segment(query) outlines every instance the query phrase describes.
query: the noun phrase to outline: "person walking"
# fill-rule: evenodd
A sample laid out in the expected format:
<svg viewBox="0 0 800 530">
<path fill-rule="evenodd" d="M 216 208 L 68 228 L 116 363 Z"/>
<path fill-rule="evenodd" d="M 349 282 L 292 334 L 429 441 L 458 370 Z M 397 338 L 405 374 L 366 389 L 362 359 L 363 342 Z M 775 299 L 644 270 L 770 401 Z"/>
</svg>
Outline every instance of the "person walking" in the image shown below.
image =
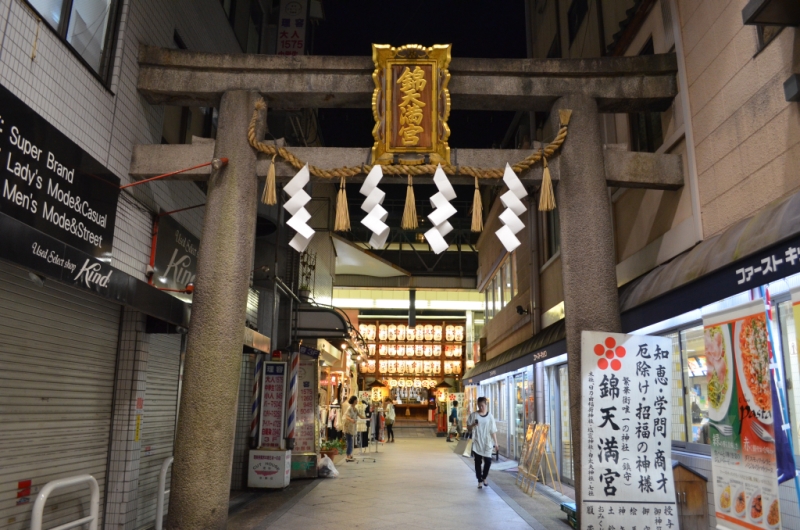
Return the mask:
<svg viewBox="0 0 800 530">
<path fill-rule="evenodd" d="M 472 452 L 475 463 L 475 470 L 478 483 L 478 489 L 488 485 L 488 476 L 493 452 L 497 450 L 497 428 L 495 420 L 492 414 L 488 412 L 488 405 L 486 397 L 479 397 L 477 401 L 478 411 L 471 413 L 468 419 L 468 428 L 472 436 Z"/>
<path fill-rule="evenodd" d="M 387 433 L 387 439 L 389 443 L 394 443 L 394 439 L 393 426 L 396 416 L 394 405 L 391 398 L 387 397 L 384 402 L 385 402 L 385 422 Z"/>
<path fill-rule="evenodd" d="M 453 401 L 449 419 L 450 424 L 448 429 L 447 442 L 453 442 L 452 438 L 454 434 L 457 439 L 459 435 L 458 422 L 458 401 Z"/>
<path fill-rule="evenodd" d="M 354 444 L 354 438 L 356 435 L 356 430 L 358 418 L 358 413 L 356 408 L 357 398 L 354 394 L 348 401 L 349 406 L 344 416 L 344 425 L 343 425 L 346 438 L 346 462 L 350 462 L 354 461 L 354 457 L 352 456 Z"/>
</svg>

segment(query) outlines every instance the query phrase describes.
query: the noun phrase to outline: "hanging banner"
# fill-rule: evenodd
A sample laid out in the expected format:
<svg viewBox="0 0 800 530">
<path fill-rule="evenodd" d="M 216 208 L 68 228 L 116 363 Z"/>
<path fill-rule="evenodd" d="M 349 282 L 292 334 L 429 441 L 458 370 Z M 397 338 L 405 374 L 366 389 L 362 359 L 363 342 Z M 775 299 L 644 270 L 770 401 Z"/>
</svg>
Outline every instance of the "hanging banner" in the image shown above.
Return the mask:
<svg viewBox="0 0 800 530">
<path fill-rule="evenodd" d="M 776 420 L 770 372 L 770 344 L 764 300 L 757 300 L 745 305 L 703 317 L 705 352 L 707 361 L 709 434 L 711 442 L 714 501 L 718 529 L 781 529 L 774 426 Z"/>
<path fill-rule="evenodd" d="M 282 448 L 285 436 L 284 432 L 285 422 L 285 400 L 287 380 L 287 370 L 286 363 L 282 362 L 264 361 L 262 389 L 262 402 L 260 422 L 260 433 L 259 448 L 274 449 Z"/>
<path fill-rule="evenodd" d="M 301 360 L 298 373 L 298 399 L 296 412 L 297 416 L 295 435 L 295 443 L 293 451 L 295 455 L 303 453 L 316 453 L 316 440 L 316 403 L 316 360 Z"/>
<path fill-rule="evenodd" d="M 304 55 L 305 43 L 305 32 L 307 8 L 307 0 L 282 0 L 280 4 L 280 9 L 277 48 L 277 55 Z"/>
<path fill-rule="evenodd" d="M 582 331 L 582 417 L 581 464 L 584 471 L 582 486 L 581 529 L 596 530 L 616 528 L 677 528 L 679 524 L 671 462 L 671 375 L 672 338 Z"/>
</svg>

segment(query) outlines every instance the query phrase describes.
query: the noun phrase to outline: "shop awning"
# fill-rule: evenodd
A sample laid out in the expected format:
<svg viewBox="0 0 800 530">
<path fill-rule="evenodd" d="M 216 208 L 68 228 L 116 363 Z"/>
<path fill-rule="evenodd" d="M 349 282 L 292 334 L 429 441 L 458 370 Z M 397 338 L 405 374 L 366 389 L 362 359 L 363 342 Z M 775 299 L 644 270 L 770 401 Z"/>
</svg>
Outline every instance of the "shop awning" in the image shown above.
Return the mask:
<svg viewBox="0 0 800 530">
<path fill-rule="evenodd" d="M 629 332 L 788 276 L 800 272 L 800 192 L 772 204 L 757 214 L 739 222 L 722 233 L 705 240 L 690 250 L 620 288 L 620 307 L 622 314 L 623 331 Z"/>
<path fill-rule="evenodd" d="M 334 308 L 307 304 L 302 304 L 297 308 L 296 323 L 296 336 L 299 338 L 311 338 L 315 339 L 322 338 L 329 340 L 342 339 L 349 338 L 349 328 L 345 316 Z"/>
<path fill-rule="evenodd" d="M 566 335 L 565 320 L 562 319 L 544 329 L 530 339 L 510 349 L 491 359 L 479 363 L 464 374 L 463 380 L 465 384 L 474 384 L 484 379 L 522 368 L 562 354 L 566 352 Z"/>
</svg>

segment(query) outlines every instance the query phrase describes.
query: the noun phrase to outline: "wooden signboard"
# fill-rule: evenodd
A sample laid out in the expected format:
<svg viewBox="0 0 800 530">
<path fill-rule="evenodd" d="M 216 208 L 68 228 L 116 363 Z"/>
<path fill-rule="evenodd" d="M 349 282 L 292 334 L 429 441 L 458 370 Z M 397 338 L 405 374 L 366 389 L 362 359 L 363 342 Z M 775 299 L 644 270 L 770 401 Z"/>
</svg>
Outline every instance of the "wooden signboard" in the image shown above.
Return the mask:
<svg viewBox="0 0 800 530">
<path fill-rule="evenodd" d="M 450 151 L 448 143 L 450 132 L 447 125 L 450 109 L 450 96 L 447 87 L 450 77 L 448 69 L 451 57 L 451 45 L 437 45 L 427 48 L 417 45 L 408 45 L 397 48 L 387 45 L 373 45 L 373 59 L 375 66 L 373 77 L 375 85 L 372 104 L 375 125 L 373 132 L 375 143 L 372 150 L 372 164 L 401 164 L 450 163 Z"/>
</svg>

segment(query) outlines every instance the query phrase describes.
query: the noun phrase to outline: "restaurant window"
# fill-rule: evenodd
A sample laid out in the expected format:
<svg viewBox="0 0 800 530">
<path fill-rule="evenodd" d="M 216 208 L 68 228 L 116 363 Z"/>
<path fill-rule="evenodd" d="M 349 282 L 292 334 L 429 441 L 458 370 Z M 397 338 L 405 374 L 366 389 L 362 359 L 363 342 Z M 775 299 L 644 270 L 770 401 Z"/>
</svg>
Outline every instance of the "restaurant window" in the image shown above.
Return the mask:
<svg viewBox="0 0 800 530">
<path fill-rule="evenodd" d="M 672 440 L 686 442 L 686 412 L 684 406 L 684 386 L 679 333 L 675 332 L 665 336 L 672 340 L 672 388 L 671 392 L 672 398 L 671 406 L 672 418 Z"/>
<path fill-rule="evenodd" d="M 59 35 L 93 72 L 105 80 L 108 76 L 112 41 L 111 29 L 114 23 L 117 0 L 28 0 L 29 4 L 33 7 L 47 24 Z"/>
<path fill-rule="evenodd" d="M 511 273 L 513 281 L 512 284 L 512 296 L 516 296 L 518 293 L 518 277 L 517 258 L 516 251 L 514 251 L 511 256 Z"/>
<path fill-rule="evenodd" d="M 513 289 L 512 260 L 510 255 L 506 260 L 502 268 L 503 288 L 503 295 L 504 305 L 507 305 L 511 300 L 514 295 Z"/>
<path fill-rule="evenodd" d="M 683 366 L 684 382 L 686 390 L 684 394 L 685 400 L 685 410 L 688 442 L 703 444 L 709 444 L 708 418 L 709 399 L 714 399 L 709 393 L 707 378 L 706 362 L 703 325 L 680 331 L 681 354 Z"/>
<path fill-rule="evenodd" d="M 788 408 L 790 412 L 790 422 L 792 426 L 793 446 L 796 459 L 800 464 L 800 430 L 798 422 L 800 418 L 800 361 L 798 361 L 798 348 L 795 322 L 791 300 L 776 304 L 778 308 L 778 317 L 780 329 L 780 348 L 783 359 L 785 386 L 787 393 Z"/>
<path fill-rule="evenodd" d="M 494 278 L 492 282 L 495 294 L 495 315 L 501 311 L 504 305 L 503 295 L 502 280 L 502 274 L 498 271 Z"/>
<path fill-rule="evenodd" d="M 493 292 L 490 284 L 485 291 L 485 309 L 486 321 L 490 320 L 493 316 Z"/>
</svg>

